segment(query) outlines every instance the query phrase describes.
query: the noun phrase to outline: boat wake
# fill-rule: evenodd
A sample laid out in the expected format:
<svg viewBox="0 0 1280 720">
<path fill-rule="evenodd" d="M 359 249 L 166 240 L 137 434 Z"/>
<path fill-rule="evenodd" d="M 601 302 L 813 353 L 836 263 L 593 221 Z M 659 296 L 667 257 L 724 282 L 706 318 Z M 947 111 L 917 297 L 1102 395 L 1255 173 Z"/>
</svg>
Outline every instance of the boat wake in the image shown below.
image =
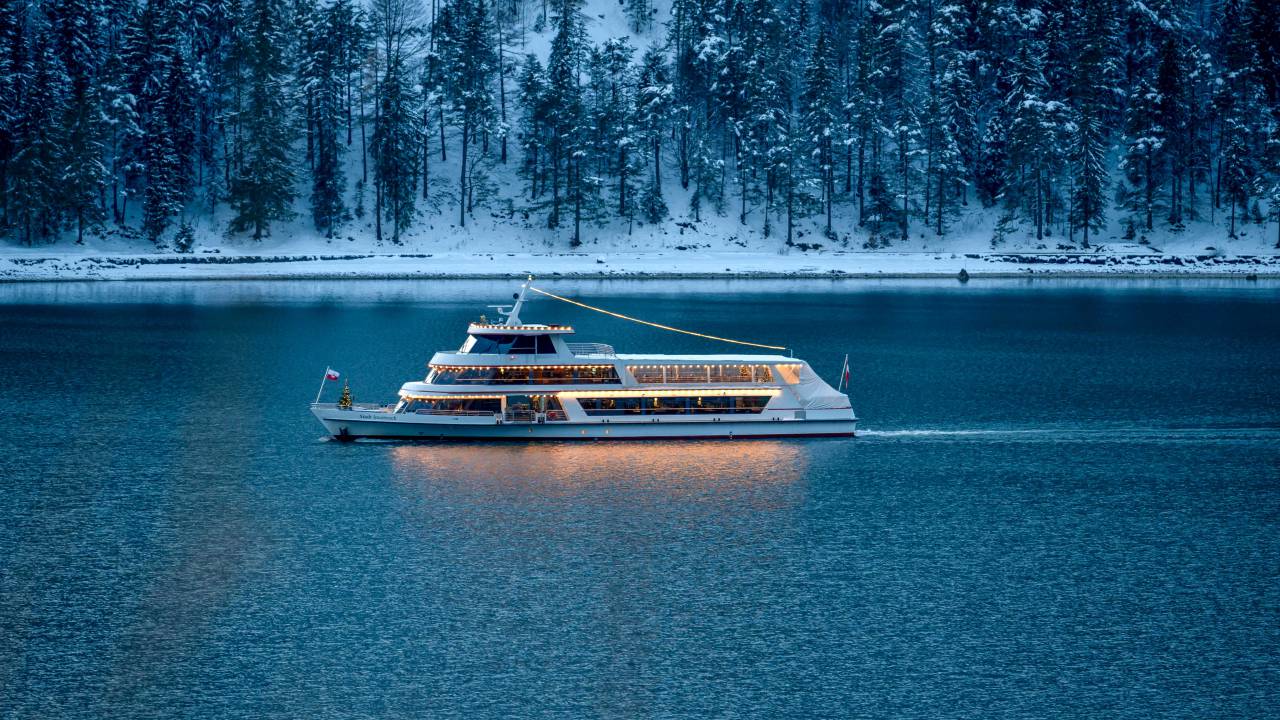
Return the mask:
<svg viewBox="0 0 1280 720">
<path fill-rule="evenodd" d="M 862 439 L 897 441 L 922 440 L 964 442 L 969 441 L 992 442 L 1057 443 L 1068 442 L 1182 442 L 1280 440 L 1280 425 L 1239 425 L 1235 426 L 1169 427 L 1115 426 L 1091 428 L 1073 427 L 1005 428 L 964 428 L 952 429 L 930 428 L 894 429 L 859 429 L 857 435 Z"/>
</svg>

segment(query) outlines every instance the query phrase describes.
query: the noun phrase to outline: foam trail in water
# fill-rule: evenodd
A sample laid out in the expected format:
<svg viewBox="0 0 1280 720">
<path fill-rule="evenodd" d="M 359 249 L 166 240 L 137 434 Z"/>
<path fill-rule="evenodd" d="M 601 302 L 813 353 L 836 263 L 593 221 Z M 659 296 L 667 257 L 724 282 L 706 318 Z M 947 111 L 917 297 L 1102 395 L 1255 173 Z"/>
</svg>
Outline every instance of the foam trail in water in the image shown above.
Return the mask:
<svg viewBox="0 0 1280 720">
<path fill-rule="evenodd" d="M 1235 440 L 1280 437 L 1280 426 L 1244 426 L 1230 427 L 1216 426 L 1212 427 L 1109 427 L 1087 428 L 996 428 L 974 429 L 928 429 L 924 428 L 891 430 L 859 429 L 857 435 L 866 438 L 904 439 L 980 439 L 996 441 L 1003 440 L 1025 442 L 1114 441 Z"/>
</svg>

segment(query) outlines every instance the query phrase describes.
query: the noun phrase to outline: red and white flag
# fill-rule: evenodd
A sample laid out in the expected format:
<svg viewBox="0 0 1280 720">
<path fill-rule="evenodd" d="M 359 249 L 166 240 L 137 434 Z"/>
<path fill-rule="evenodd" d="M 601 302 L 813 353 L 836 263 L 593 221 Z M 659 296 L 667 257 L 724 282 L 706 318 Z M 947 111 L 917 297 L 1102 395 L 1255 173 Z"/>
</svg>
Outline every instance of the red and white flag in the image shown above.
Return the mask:
<svg viewBox="0 0 1280 720">
<path fill-rule="evenodd" d="M 326 380 L 334 381 L 338 380 L 340 376 L 339 372 L 331 368 L 327 368 L 325 375 Z"/>
</svg>

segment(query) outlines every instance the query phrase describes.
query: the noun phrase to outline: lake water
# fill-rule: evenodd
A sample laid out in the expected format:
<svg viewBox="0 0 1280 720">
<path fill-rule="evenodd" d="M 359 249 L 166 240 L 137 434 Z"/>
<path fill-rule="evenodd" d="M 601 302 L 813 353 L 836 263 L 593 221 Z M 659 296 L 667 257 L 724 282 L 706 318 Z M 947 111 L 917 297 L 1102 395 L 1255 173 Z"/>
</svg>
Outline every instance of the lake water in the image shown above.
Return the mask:
<svg viewBox="0 0 1280 720">
<path fill-rule="evenodd" d="M 390 400 L 401 382 L 421 376 L 432 350 L 457 347 L 468 321 L 511 294 L 513 283 L 411 281 L 0 285 L 0 717 L 652 717 L 1277 717 L 1280 680 L 1280 284 L 1209 282 L 972 282 L 546 282 L 548 289 L 677 327 L 789 346 L 833 381 L 846 351 L 852 360 L 853 402 L 866 433 L 854 440 L 425 445 L 328 442 L 307 409 L 327 364 L 345 373 L 359 402 Z M 733 348 L 637 326 L 546 300 L 529 305 L 525 320 L 572 322 L 580 340 L 611 342 L 621 351 L 734 352 Z"/>
</svg>

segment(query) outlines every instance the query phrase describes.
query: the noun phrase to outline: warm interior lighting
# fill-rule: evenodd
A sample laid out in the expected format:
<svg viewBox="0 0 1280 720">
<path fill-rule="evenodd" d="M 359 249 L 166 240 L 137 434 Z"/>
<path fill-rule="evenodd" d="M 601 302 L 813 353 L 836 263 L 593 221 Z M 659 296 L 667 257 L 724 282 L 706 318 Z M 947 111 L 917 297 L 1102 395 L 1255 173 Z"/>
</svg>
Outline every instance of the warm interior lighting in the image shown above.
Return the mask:
<svg viewBox="0 0 1280 720">
<path fill-rule="evenodd" d="M 573 327 L 565 325 L 511 325 L 499 324 L 471 323 L 471 327 L 480 329 L 491 330 L 516 331 L 542 331 L 573 332 Z"/>
<path fill-rule="evenodd" d="M 497 394 L 483 395 L 461 395 L 439 394 L 437 395 L 411 395 L 401 396 L 405 400 L 423 401 L 446 400 L 484 400 L 503 399 L 506 395 Z"/>
<path fill-rule="evenodd" d="M 438 370 L 449 371 L 474 370 L 493 370 L 516 369 L 524 370 L 537 369 L 593 369 L 612 368 L 612 365 L 589 365 L 583 364 L 561 365 L 550 364 L 528 365 L 502 365 L 496 366 L 474 365 L 464 365 L 460 366 L 428 364 L 429 368 Z"/>
<path fill-rule="evenodd" d="M 569 391 L 562 391 L 556 394 L 562 397 L 578 399 L 636 397 L 640 398 L 657 397 L 730 397 L 753 396 L 774 396 L 780 393 L 779 389 L 732 388 L 721 390 L 715 390 L 700 388 L 689 388 L 685 389 L 614 391 L 575 390 Z"/>
</svg>

